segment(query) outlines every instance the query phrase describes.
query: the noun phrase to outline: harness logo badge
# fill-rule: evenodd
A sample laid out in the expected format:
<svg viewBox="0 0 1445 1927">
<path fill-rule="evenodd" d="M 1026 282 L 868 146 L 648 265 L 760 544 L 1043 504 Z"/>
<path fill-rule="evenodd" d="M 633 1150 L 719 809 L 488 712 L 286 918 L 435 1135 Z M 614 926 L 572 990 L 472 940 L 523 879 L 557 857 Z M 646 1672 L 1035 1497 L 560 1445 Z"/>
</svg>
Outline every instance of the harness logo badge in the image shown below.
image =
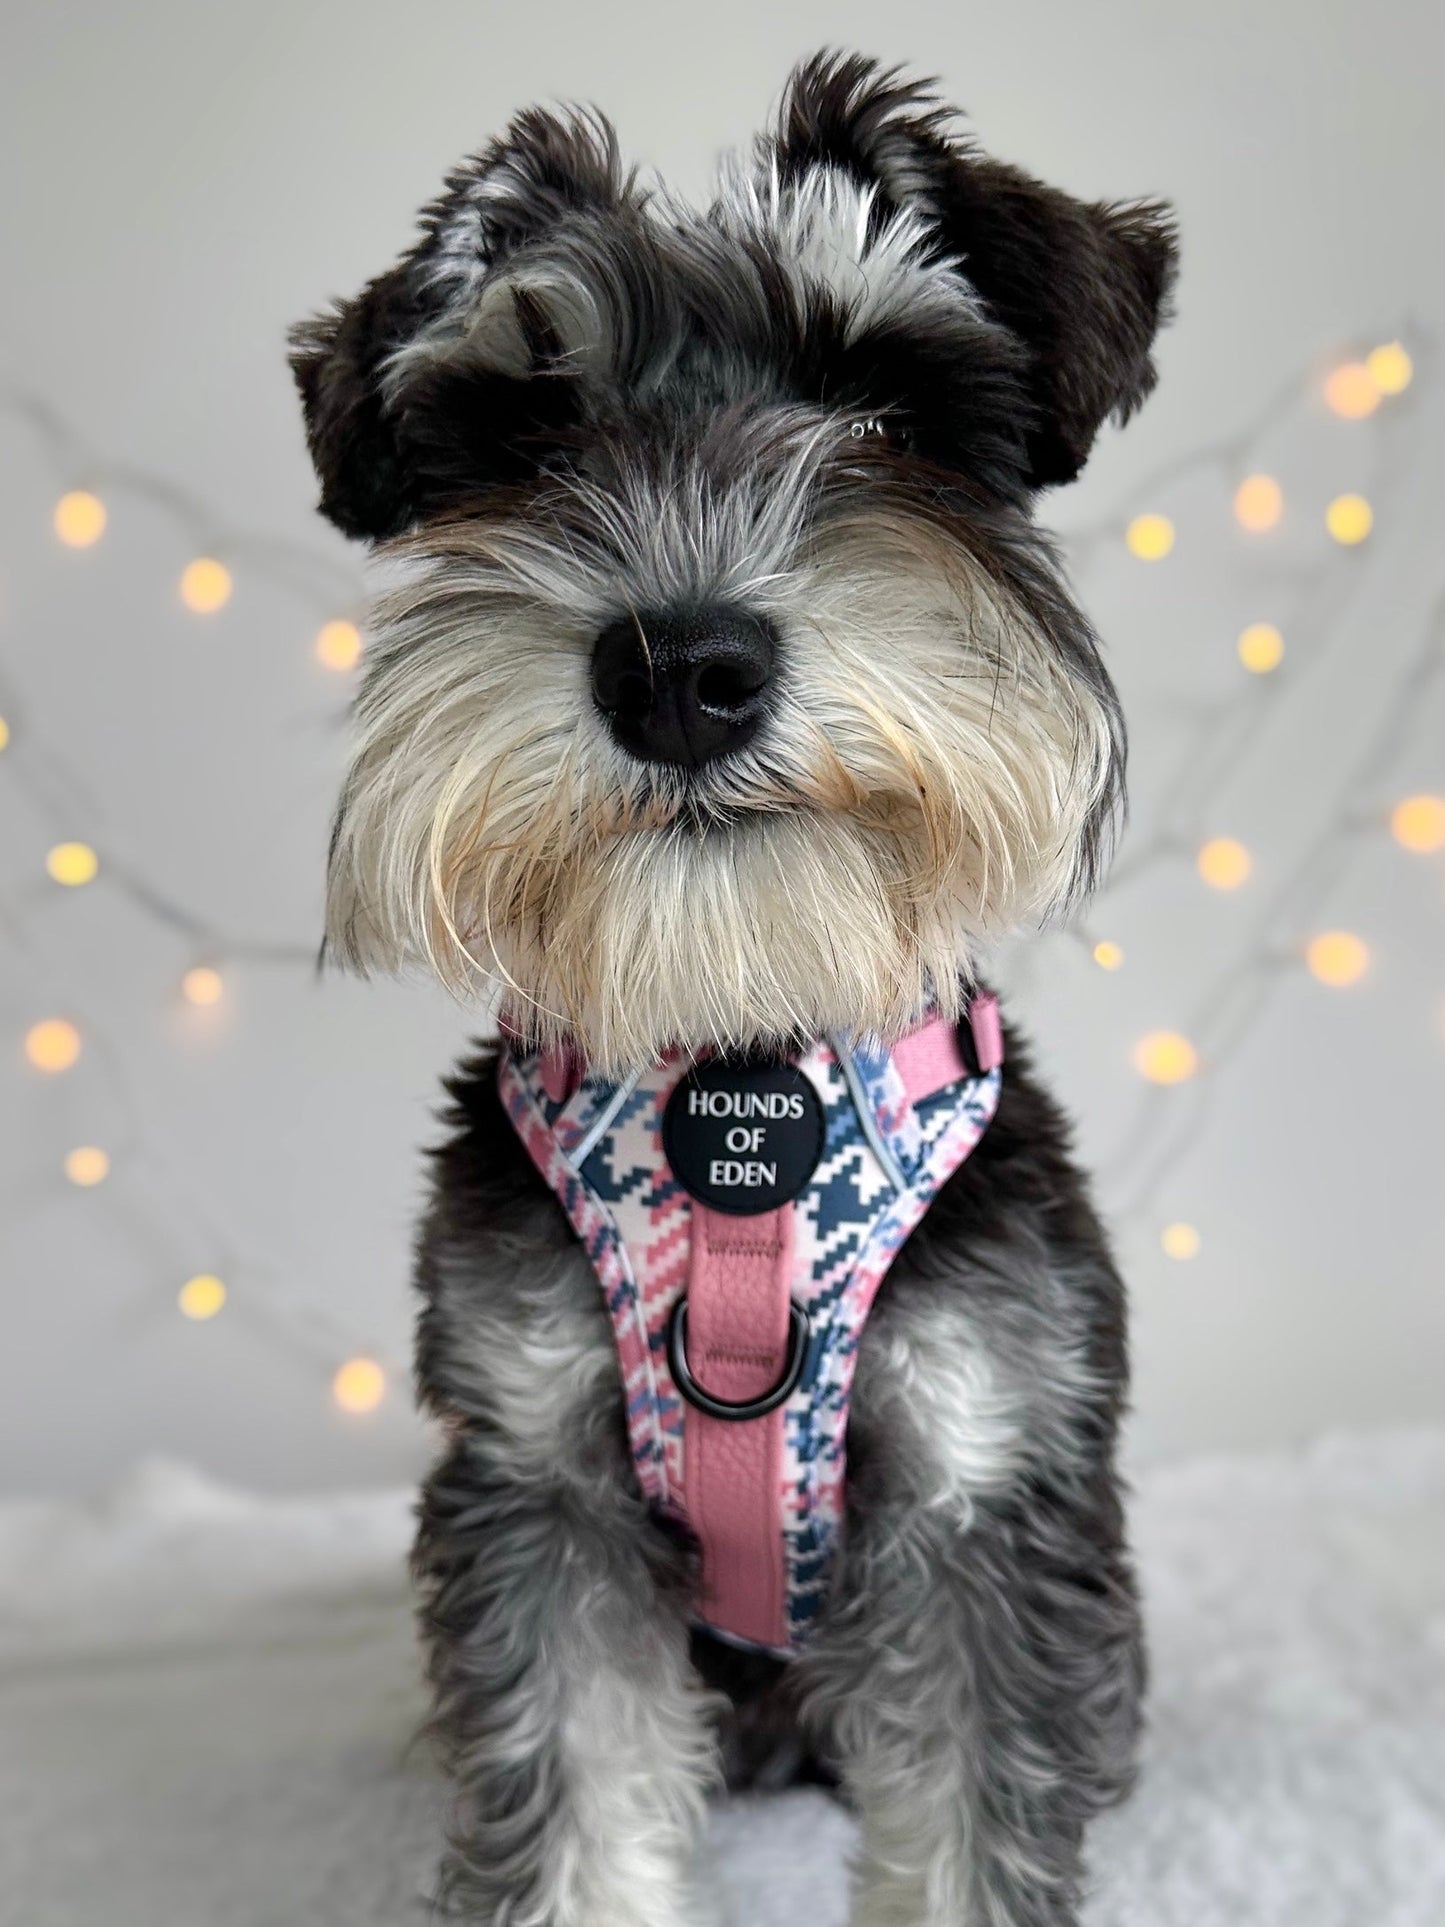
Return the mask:
<svg viewBox="0 0 1445 1927">
<path fill-rule="evenodd" d="M 803 1072 L 792 1065 L 745 1063 L 715 1058 L 695 1068 L 678 1083 L 667 1102 L 662 1131 L 664 1155 L 679 1183 L 694 1200 L 723 1213 L 745 1216 L 768 1212 L 794 1200 L 807 1185 L 821 1157 L 825 1138 L 825 1116 L 816 1088 Z"/>
</svg>

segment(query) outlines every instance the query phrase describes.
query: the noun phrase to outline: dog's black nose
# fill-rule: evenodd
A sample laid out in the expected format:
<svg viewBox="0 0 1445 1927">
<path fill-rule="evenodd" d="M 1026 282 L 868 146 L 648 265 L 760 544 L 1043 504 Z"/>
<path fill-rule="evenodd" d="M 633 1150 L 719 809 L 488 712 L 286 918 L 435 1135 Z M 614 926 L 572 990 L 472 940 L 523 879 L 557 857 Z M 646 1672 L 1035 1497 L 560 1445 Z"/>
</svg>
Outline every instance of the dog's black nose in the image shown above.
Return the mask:
<svg viewBox="0 0 1445 1927">
<path fill-rule="evenodd" d="M 693 615 L 651 614 L 621 618 L 603 630 L 594 646 L 591 675 L 593 696 L 621 747 L 641 760 L 695 767 L 743 746 L 753 737 L 766 711 L 776 652 L 774 633 L 765 621 L 738 610 L 710 609 Z"/>
</svg>

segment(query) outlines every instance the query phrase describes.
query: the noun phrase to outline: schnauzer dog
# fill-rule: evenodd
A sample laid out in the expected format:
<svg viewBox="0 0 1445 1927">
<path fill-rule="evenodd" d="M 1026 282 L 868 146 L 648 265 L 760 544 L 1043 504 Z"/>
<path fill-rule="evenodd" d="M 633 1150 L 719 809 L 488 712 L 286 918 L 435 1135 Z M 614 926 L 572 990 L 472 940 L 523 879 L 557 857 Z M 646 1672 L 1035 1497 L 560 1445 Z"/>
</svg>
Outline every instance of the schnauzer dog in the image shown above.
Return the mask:
<svg viewBox="0 0 1445 1927">
<path fill-rule="evenodd" d="M 1078 1918 L 1084 1822 L 1130 1784 L 1144 1664 L 1114 1453 L 1127 1372 L 1123 1292 L 1056 1109 L 973 978 L 981 946 L 1078 898 L 1098 876 L 1123 795 L 1124 731 L 1095 639 L 1032 515 L 1038 492 L 1077 475 L 1104 420 L 1124 421 L 1147 395 L 1176 261 L 1171 218 L 1160 204 L 1085 204 L 979 152 L 927 85 L 831 52 L 793 73 L 775 123 L 698 210 L 622 167 L 612 126 L 593 112 L 531 110 L 449 178 L 411 250 L 354 298 L 296 329 L 293 358 L 326 516 L 385 558 L 329 864 L 328 951 L 360 971 L 423 963 L 447 983 L 494 993 L 502 1037 L 461 1068 L 418 1251 L 420 1391 L 448 1441 L 422 1499 L 415 1565 L 440 1738 L 455 1788 L 440 1904 L 491 1927 L 677 1927 L 708 1915 L 690 1851 L 711 1785 L 832 1784 L 858 1813 L 855 1921 L 879 1927 L 1062 1927 Z"/>
</svg>

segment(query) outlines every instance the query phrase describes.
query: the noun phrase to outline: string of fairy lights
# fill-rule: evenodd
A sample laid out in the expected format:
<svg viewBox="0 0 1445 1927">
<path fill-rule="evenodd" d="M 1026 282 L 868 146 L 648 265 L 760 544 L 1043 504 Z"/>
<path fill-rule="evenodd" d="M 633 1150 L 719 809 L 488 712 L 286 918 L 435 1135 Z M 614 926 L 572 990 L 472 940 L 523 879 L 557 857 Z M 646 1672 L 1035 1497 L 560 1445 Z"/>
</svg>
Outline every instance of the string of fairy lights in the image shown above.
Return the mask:
<svg viewBox="0 0 1445 1927">
<path fill-rule="evenodd" d="M 125 1122 L 116 1142 L 75 1142 L 59 1161 L 65 1181 L 84 1192 L 130 1177 L 127 1217 L 147 1232 L 179 1315 L 200 1325 L 226 1312 L 326 1376 L 337 1408 L 359 1416 L 376 1411 L 405 1365 L 381 1351 L 360 1353 L 338 1320 L 284 1289 L 284 1269 L 200 1211 L 192 1184 L 156 1182 L 163 1152 L 143 1131 L 139 1106 L 101 1026 L 73 1009 L 37 1016 L 25 1026 L 20 1044 L 25 1065 L 38 1078 L 64 1078 L 84 1062 L 96 1063 Z M 299 544 L 259 540 L 225 527 L 201 499 L 137 467 L 98 460 L 55 408 L 20 391 L 0 387 L 0 409 L 30 430 L 63 486 L 49 515 L 52 537 L 63 551 L 92 551 L 108 534 L 111 502 L 137 497 L 161 509 L 190 553 L 176 574 L 175 595 L 180 606 L 201 622 L 216 615 L 231 601 L 238 571 L 287 589 L 315 610 L 312 648 L 321 667 L 342 676 L 356 668 L 362 656 L 360 580 Z M 252 965 L 314 970 L 317 944 L 261 941 L 217 926 L 105 845 L 97 828 L 94 842 L 66 835 L 43 851 L 43 874 L 57 893 L 99 886 L 120 895 L 145 919 L 181 936 L 194 957 L 173 989 L 182 1004 L 201 1011 L 224 1003 L 231 969 Z M 60 749 L 29 730 L 19 696 L 0 679 L 0 747 L 4 763 L 44 818 L 70 827 L 86 791 Z M 185 1218 L 195 1244 L 209 1250 L 214 1268 L 188 1272 L 175 1264 L 169 1218 Z M 24 931 L 14 905 L 0 904 L 0 928 L 21 948 Z"/>
<path fill-rule="evenodd" d="M 1445 599 L 1442 594 L 1401 671 L 1378 726 L 1330 799 L 1303 851 L 1265 896 L 1248 953 L 1231 961 L 1181 1027 L 1146 1032 L 1133 1045 L 1132 1066 L 1149 1088 L 1134 1125 L 1112 1161 L 1121 1220 L 1143 1222 L 1205 1128 L 1222 1072 L 1242 1051 L 1277 987 L 1302 968 L 1321 985 L 1344 992 L 1362 983 L 1372 967 L 1371 946 L 1357 930 L 1317 926 L 1318 911 L 1362 838 L 1387 832 L 1401 849 L 1424 858 L 1445 850 L 1445 796 L 1423 791 L 1378 800 L 1434 685 L 1445 675 Z M 1152 833 L 1128 848 L 1109 881 L 1114 892 L 1161 862 L 1189 862 L 1203 885 L 1218 893 L 1240 892 L 1256 875 L 1256 853 L 1238 836 L 1205 833 L 1213 802 L 1246 762 L 1268 709 L 1267 695 L 1286 656 L 1286 638 L 1277 622 L 1249 619 L 1236 633 L 1235 656 L 1244 675 L 1237 696 L 1206 710 L 1178 758 L 1180 777 L 1157 809 Z M 1416 379 L 1415 359 L 1402 340 L 1391 340 L 1336 362 L 1318 383 L 1291 383 L 1247 430 L 1150 479 L 1139 492 L 1146 501 L 1187 470 L 1212 466 L 1229 478 L 1229 513 L 1245 540 L 1269 539 L 1281 527 L 1288 505 L 1280 478 L 1253 465 L 1253 451 L 1304 391 L 1343 423 L 1360 424 L 1396 408 Z M 1163 564 L 1176 548 L 1176 525 L 1157 508 L 1142 507 L 1121 523 L 1091 529 L 1069 546 L 1077 564 L 1121 536 L 1129 553 L 1144 564 Z M 1302 586 L 1316 592 L 1313 607 L 1298 610 L 1313 666 L 1329 659 L 1344 600 L 1326 568 L 1302 571 Z M 1361 488 L 1328 496 L 1319 510 L 1325 535 L 1338 551 L 1359 550 L 1376 530 L 1376 502 Z M 1170 1259 L 1192 1260 L 1204 1246 L 1200 1227 L 1187 1219 L 1156 1225 L 1159 1244 Z M 1125 967 L 1124 947 L 1092 922 L 1073 927 L 1099 968 L 1110 973 Z M 1183 1086 L 1205 1094 L 1188 1106 L 1180 1103 Z M 1109 908 L 1108 891 L 1094 905 L 1094 918 Z"/>
<path fill-rule="evenodd" d="M 1316 913 L 1360 840 L 1387 831 L 1402 850 L 1423 858 L 1445 850 L 1445 798 L 1425 792 L 1401 796 L 1382 809 L 1378 802 L 1408 738 L 1439 687 L 1445 686 L 1445 596 L 1438 594 L 1378 721 L 1295 864 L 1283 874 L 1263 905 L 1253 955 L 1204 992 L 1187 1031 L 1149 1033 L 1135 1046 L 1135 1065 L 1154 1087 L 1155 1103 L 1145 1105 L 1118 1161 L 1132 1178 L 1120 1208 L 1125 1217 L 1147 1215 L 1165 1180 L 1184 1161 L 1204 1128 L 1220 1068 L 1239 1054 L 1267 1009 L 1272 992 L 1302 966 L 1321 985 L 1344 992 L 1362 983 L 1371 968 L 1371 947 L 1356 930 L 1315 927 Z M 1207 842 L 1198 850 L 1198 873 L 1211 888 L 1232 890 L 1246 882 L 1252 866 L 1245 848 L 1217 863 Z M 1162 1226 L 1160 1242 L 1170 1258 L 1196 1257 L 1203 1241 L 1197 1226 L 1178 1219 Z M 1188 1084 L 1205 1093 L 1205 1098 L 1171 1117 L 1160 1110 L 1171 1088 Z"/>
<path fill-rule="evenodd" d="M 1345 772 L 1293 866 L 1262 897 L 1248 956 L 1231 960 L 1177 1027 L 1149 1031 L 1134 1041 L 1131 1065 L 1143 1085 L 1137 1121 L 1117 1159 L 1129 1180 L 1120 1216 L 1148 1225 L 1169 1258 L 1192 1259 L 1202 1248 L 1205 1233 L 1191 1220 L 1157 1223 L 1157 1198 L 1178 1175 L 1208 1119 L 1209 1098 L 1267 1007 L 1274 990 L 1294 970 L 1345 993 L 1368 976 L 1372 949 L 1364 934 L 1316 921 L 1333 883 L 1364 835 L 1387 833 L 1402 849 L 1426 857 L 1445 850 L 1445 796 L 1419 791 L 1378 802 L 1429 694 L 1445 672 L 1445 594 L 1401 670 L 1376 730 Z M 403 1367 L 383 1351 L 363 1352 L 327 1313 L 301 1303 L 284 1287 L 284 1265 L 247 1248 L 163 1181 L 164 1158 L 142 1130 L 141 1115 L 101 1027 L 77 1010 L 34 1009 L 18 1039 L 26 1073 L 39 1080 L 72 1078 L 80 1065 L 97 1062 L 129 1122 L 116 1142 L 73 1142 L 58 1160 L 66 1182 L 82 1192 L 129 1182 L 128 1216 L 149 1226 L 179 1316 L 204 1325 L 223 1312 L 323 1370 L 336 1407 L 353 1414 L 374 1413 Z M 95 459 L 73 428 L 53 407 L 23 393 L 0 389 L 0 409 L 19 419 L 40 441 L 58 481 L 51 514 L 52 536 L 63 551 L 91 550 L 107 538 L 111 503 L 122 496 L 142 496 L 172 521 L 187 556 L 174 581 L 178 603 L 203 623 L 230 602 L 239 572 L 289 590 L 311 608 L 313 650 L 324 668 L 345 677 L 365 652 L 358 619 L 360 581 L 301 545 L 258 540 L 226 527 L 195 494 L 141 470 Z M 1148 477 L 1128 512 L 1081 531 L 1066 544 L 1076 572 L 1119 546 L 1142 566 L 1164 566 L 1176 548 L 1177 523 L 1158 505 L 1180 478 L 1212 470 L 1227 479 L 1226 514 L 1242 541 L 1269 543 L 1290 510 L 1284 482 L 1257 463 L 1264 438 L 1303 404 L 1363 426 L 1408 411 L 1430 344 L 1419 331 L 1338 358 L 1323 375 L 1290 381 L 1242 432 Z M 57 893 L 98 887 L 120 893 L 143 918 L 181 936 L 194 957 L 174 988 L 184 1005 L 221 1006 L 238 967 L 312 970 L 315 944 L 263 942 L 219 927 L 107 846 L 102 822 L 74 823 L 77 800 L 87 796 L 56 745 L 32 732 L 19 695 L 0 680 L 0 762 L 46 820 L 69 832 L 35 853 L 35 881 Z M 1275 618 L 1247 615 L 1234 640 L 1238 681 L 1226 699 L 1200 707 L 1176 783 L 1165 793 L 1148 836 L 1129 844 L 1115 870 L 1116 888 L 1158 865 L 1191 863 L 1201 884 L 1215 892 L 1236 892 L 1257 881 L 1256 857 L 1246 840 L 1206 832 L 1211 801 L 1246 763 L 1298 640 Z M 1388 476 L 1369 478 L 1381 449 L 1361 447 L 1360 485 L 1332 496 L 1320 508 L 1323 530 L 1334 552 L 1362 549 L 1389 505 Z M 1326 659 L 1340 599 L 1325 564 L 1297 570 L 1301 600 L 1286 626 L 1297 631 L 1304 665 Z M 1070 933 L 1108 974 L 1128 967 L 1123 946 L 1098 919 L 1108 914 L 1109 894 Z M 168 1214 L 185 1215 L 213 1254 L 213 1268 L 185 1275 L 174 1268 Z M 0 902 L 0 929 L 19 950 L 27 948 L 21 906 Z"/>
</svg>

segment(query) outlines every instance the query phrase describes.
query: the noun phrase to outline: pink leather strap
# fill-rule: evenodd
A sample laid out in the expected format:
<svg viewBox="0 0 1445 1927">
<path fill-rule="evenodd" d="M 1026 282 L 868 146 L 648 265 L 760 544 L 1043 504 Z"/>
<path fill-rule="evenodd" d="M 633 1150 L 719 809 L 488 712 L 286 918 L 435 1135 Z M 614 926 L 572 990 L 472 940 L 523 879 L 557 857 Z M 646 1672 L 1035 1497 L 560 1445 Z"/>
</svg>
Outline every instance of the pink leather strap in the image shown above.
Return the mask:
<svg viewBox="0 0 1445 1927">
<path fill-rule="evenodd" d="M 684 1423 L 685 1501 L 689 1520 L 703 1548 L 702 1601 L 704 1617 L 746 1639 L 771 1648 L 786 1644 L 783 1551 L 779 1525 L 784 1406 L 755 1420 L 720 1420 L 688 1405 Z M 710 1396 L 733 1403 L 761 1397 L 778 1383 L 787 1363 L 794 1206 L 748 1217 L 729 1216 L 693 1201 L 687 1305 L 686 1359 L 694 1378 Z"/>
</svg>

